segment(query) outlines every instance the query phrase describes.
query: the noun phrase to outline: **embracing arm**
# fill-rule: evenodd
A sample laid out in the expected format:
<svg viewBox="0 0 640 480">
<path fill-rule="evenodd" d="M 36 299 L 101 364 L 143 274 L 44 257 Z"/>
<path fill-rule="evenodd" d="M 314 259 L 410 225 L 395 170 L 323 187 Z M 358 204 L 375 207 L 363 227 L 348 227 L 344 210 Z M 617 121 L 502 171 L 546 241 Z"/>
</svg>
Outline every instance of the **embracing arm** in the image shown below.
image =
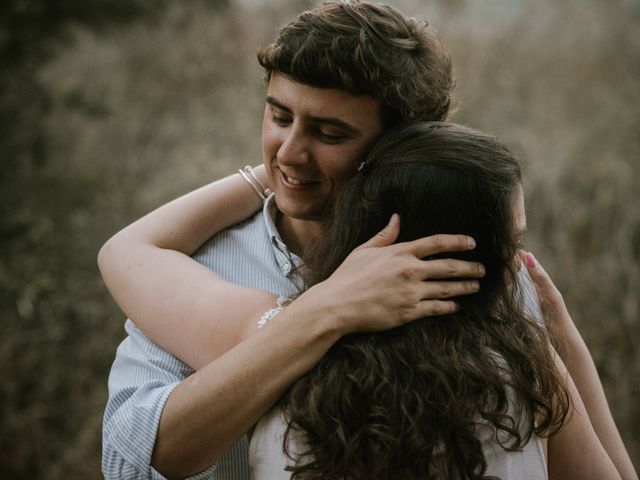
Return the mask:
<svg viewBox="0 0 640 480">
<path fill-rule="evenodd" d="M 276 302 L 274 294 L 233 284 L 224 280 L 217 274 L 188 257 L 209 238 L 224 229 L 246 219 L 261 207 L 261 200 L 240 175 L 234 174 L 205 186 L 166 204 L 130 225 L 109 239 L 99 252 L 98 261 L 102 276 L 110 292 L 123 311 L 152 340 L 195 369 L 200 368 L 235 345 L 254 328 L 256 318 Z M 261 166 L 254 170 L 265 184 L 266 178 L 265 167 Z"/>
<path fill-rule="evenodd" d="M 596 436 L 622 478 L 626 480 L 637 480 L 638 478 L 611 414 L 597 371 L 590 353 L 566 308 L 563 298 L 543 268 L 535 259 L 532 254 L 527 254 L 526 261 L 529 274 L 537 289 L 543 311 L 554 327 L 558 329 L 561 336 L 558 352 L 569 375 L 570 387 L 574 388 L 579 400 L 578 405 L 574 405 L 574 414 L 580 417 L 580 406 L 585 413 L 581 415 L 590 423 L 591 430 Z M 573 436 L 574 454 L 582 443 L 582 436 Z M 553 442 L 553 436 L 550 440 L 550 453 Z M 578 460 L 585 463 L 585 457 Z M 554 466 L 550 460 L 550 467 Z"/>
<path fill-rule="evenodd" d="M 480 270 L 478 264 L 445 260 L 423 261 L 417 259 L 448 251 L 471 249 L 467 237 L 443 235 L 390 246 L 397 236 L 399 228 L 397 217 L 395 221 L 372 240 L 352 253 L 330 278 L 308 289 L 263 328 L 179 384 L 168 398 L 160 422 L 153 462 L 157 469 L 170 477 L 180 477 L 200 471 L 215 461 L 274 404 L 292 383 L 314 366 L 332 345 L 343 335 L 357 331 L 385 330 L 424 316 L 451 312 L 457 306 L 449 300 L 426 300 L 467 293 L 475 289 L 472 281 L 451 282 L 446 295 L 441 291 L 442 285 L 436 281 L 424 282 L 426 278 L 450 278 L 454 268 L 457 276 L 467 278 L 479 276 Z"/>
<path fill-rule="evenodd" d="M 181 477 L 201 471 L 216 461 L 269 409 L 294 381 L 311 368 L 341 335 L 356 331 L 387 329 L 424 316 L 451 312 L 457 306 L 446 298 L 474 292 L 478 283 L 468 279 L 483 275 L 478 264 L 451 260 L 420 260 L 433 254 L 471 249 L 468 237 L 442 235 L 391 246 L 400 230 L 397 215 L 377 237 L 352 253 L 330 278 L 306 291 L 265 328 L 256 331 L 255 324 L 261 313 L 274 304 L 274 295 L 221 282 L 216 275 L 187 256 L 223 225 L 219 217 L 213 218 L 214 197 L 221 192 L 217 183 L 169 204 L 116 235 L 103 249 L 100 255 L 101 268 L 110 289 L 127 314 L 143 325 L 148 317 L 147 331 L 157 330 L 151 337 L 199 370 L 172 389 L 161 411 L 151 462 L 156 469 L 169 477 Z M 239 343 L 248 334 L 237 331 L 235 324 L 239 318 L 254 334 Z M 227 321 L 220 319 L 221 311 L 234 304 L 238 310 L 229 313 Z M 132 248 L 126 242 L 142 238 L 142 245 Z M 241 184 L 244 193 L 254 194 L 247 186 Z M 217 298 L 218 308 L 213 308 L 212 298 Z"/>
<path fill-rule="evenodd" d="M 609 480 L 622 479 L 631 477 L 623 477 L 614 464 L 609 454 L 605 449 L 593 427 L 579 391 L 561 359 L 554 353 L 556 367 L 565 381 L 570 398 L 570 406 L 562 428 L 548 439 L 548 468 L 550 480 L 578 479 L 583 480 L 596 480 L 605 479 Z"/>
</svg>

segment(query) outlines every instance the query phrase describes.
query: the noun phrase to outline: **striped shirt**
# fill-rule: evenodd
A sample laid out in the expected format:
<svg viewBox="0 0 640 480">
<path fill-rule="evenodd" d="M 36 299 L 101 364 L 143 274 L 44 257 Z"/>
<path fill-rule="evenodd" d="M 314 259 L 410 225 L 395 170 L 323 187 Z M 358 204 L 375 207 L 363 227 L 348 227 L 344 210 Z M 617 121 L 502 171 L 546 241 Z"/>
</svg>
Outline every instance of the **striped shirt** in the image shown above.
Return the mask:
<svg viewBox="0 0 640 480">
<path fill-rule="evenodd" d="M 125 479 L 165 479 L 150 464 L 160 418 L 165 402 L 174 388 L 194 370 L 148 339 L 129 319 L 124 325 L 128 336 L 118 348 L 109 378 L 109 395 L 103 423 L 103 450 L 102 469 L 106 480 Z M 298 292 L 291 272 L 300 265 L 300 259 L 286 248 L 275 226 L 276 206 L 272 196 L 265 203 L 263 210 L 248 220 L 214 236 L 194 254 L 194 259 L 234 283 L 271 292 L 286 297 Z M 250 480 L 247 439 L 243 437 L 215 464 L 189 479 Z"/>
</svg>

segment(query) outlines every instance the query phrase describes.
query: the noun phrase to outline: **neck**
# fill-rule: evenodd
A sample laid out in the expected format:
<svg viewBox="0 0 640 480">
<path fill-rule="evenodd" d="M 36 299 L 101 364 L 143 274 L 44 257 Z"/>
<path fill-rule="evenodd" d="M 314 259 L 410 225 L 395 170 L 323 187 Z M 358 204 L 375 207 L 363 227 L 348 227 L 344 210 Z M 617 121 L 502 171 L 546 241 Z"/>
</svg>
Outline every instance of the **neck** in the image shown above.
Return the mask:
<svg viewBox="0 0 640 480">
<path fill-rule="evenodd" d="M 318 239 L 324 229 L 324 222 L 319 220 L 305 220 L 297 219 L 286 216 L 279 212 L 276 221 L 276 225 L 282 239 L 289 249 L 292 252 L 304 259 L 310 248 Z"/>
</svg>

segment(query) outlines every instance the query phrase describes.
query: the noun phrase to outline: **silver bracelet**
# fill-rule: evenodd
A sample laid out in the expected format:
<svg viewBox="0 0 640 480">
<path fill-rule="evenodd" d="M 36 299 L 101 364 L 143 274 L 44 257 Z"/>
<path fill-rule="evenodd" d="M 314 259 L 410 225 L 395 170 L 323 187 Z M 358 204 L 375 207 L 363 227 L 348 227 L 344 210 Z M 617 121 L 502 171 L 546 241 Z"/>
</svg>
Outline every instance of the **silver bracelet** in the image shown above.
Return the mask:
<svg viewBox="0 0 640 480">
<path fill-rule="evenodd" d="M 245 181 L 250 185 L 260 198 L 264 201 L 271 194 L 271 190 L 265 187 L 264 185 L 258 178 L 251 166 L 247 165 L 243 169 L 239 169 L 238 172 Z"/>
<path fill-rule="evenodd" d="M 277 315 L 282 312 L 282 311 L 289 302 L 290 304 L 290 299 L 283 297 L 278 297 L 276 304 L 277 306 L 268 310 L 262 315 L 260 319 L 257 323 L 258 328 L 261 328 L 267 324 L 271 319 Z"/>
</svg>

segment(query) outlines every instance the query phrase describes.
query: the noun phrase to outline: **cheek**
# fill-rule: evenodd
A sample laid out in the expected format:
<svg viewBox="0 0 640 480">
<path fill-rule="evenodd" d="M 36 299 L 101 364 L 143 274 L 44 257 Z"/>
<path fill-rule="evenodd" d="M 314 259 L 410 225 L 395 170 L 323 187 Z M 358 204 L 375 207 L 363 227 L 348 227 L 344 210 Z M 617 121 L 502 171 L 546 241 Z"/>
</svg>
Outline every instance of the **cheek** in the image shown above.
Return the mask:
<svg viewBox="0 0 640 480">
<path fill-rule="evenodd" d="M 273 126 L 268 123 L 265 118 L 262 130 L 262 147 L 265 158 L 270 158 L 274 156 L 279 144 L 277 135 Z"/>
<path fill-rule="evenodd" d="M 348 157 L 340 156 L 331 163 L 330 171 L 326 172 L 327 174 L 333 181 L 336 186 L 341 186 L 354 176 L 357 172 L 354 161 L 348 159 Z"/>
<path fill-rule="evenodd" d="M 340 152 L 335 152 L 331 164 L 331 176 L 338 185 L 341 185 L 357 174 L 357 166 L 365 156 L 368 150 L 365 146 L 360 145 L 356 148 L 346 149 Z"/>
</svg>

